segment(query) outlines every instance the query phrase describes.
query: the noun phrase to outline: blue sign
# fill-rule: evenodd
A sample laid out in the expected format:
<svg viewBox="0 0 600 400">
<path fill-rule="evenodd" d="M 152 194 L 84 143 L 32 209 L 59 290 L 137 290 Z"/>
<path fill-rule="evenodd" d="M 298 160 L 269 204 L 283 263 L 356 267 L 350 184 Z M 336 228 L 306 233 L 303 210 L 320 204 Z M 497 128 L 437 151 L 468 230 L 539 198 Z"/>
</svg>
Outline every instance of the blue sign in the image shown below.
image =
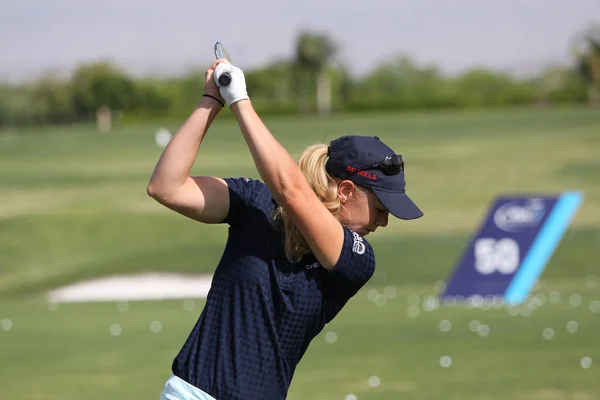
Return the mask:
<svg viewBox="0 0 600 400">
<path fill-rule="evenodd" d="M 571 220 L 582 201 L 582 195 L 578 192 L 566 192 L 558 196 L 529 196 L 499 197 L 494 201 L 487 216 L 479 230 L 469 244 L 447 285 L 441 299 L 456 298 L 468 298 L 473 296 L 490 297 L 502 297 L 505 304 L 518 304 L 525 301 L 562 238 Z"/>
</svg>

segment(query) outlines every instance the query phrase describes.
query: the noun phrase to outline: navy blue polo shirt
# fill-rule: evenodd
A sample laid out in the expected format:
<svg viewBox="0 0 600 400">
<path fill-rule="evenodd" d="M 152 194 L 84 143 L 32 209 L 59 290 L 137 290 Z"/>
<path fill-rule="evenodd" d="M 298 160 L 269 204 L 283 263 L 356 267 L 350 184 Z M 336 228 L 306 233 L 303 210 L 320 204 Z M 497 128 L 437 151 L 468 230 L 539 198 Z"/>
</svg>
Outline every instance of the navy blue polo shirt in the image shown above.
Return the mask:
<svg viewBox="0 0 600 400">
<path fill-rule="evenodd" d="M 278 400 L 285 399 L 296 367 L 311 341 L 373 275 L 375 267 L 374 251 L 366 240 L 348 228 L 344 228 L 344 242 L 338 262 L 331 271 L 323 269 L 313 255 L 307 255 L 299 263 L 291 263 L 285 257 L 282 231 L 273 222 L 272 215 L 277 205 L 264 182 L 245 178 L 227 178 L 231 207 L 224 222 L 230 225 L 224 252 L 215 272 L 205 306 L 198 320 L 172 365 L 172 373 L 219 400 Z"/>
</svg>

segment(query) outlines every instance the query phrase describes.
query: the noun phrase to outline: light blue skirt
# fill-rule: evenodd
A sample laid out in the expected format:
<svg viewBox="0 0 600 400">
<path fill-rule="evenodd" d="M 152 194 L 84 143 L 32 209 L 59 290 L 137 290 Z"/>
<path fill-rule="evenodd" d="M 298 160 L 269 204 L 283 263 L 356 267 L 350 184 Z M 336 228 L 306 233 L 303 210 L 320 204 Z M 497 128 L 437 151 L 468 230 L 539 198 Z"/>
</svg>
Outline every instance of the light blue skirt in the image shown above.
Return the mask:
<svg viewBox="0 0 600 400">
<path fill-rule="evenodd" d="M 212 397 L 203 391 L 188 383 L 173 374 L 166 383 L 163 391 L 160 400 L 217 400 Z"/>
</svg>

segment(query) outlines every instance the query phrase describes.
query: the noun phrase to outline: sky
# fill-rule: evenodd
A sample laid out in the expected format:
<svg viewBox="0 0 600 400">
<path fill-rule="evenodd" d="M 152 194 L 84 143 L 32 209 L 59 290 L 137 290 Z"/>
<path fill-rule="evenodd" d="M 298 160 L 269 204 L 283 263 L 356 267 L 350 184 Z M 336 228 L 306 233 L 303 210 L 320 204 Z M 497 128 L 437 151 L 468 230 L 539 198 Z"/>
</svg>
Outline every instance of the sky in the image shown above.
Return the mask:
<svg viewBox="0 0 600 400">
<path fill-rule="evenodd" d="M 435 64 L 448 74 L 458 73 L 470 67 L 481 66 L 521 74 L 535 73 L 550 63 L 568 64 L 572 61 L 568 42 L 580 30 L 593 21 L 600 21 L 600 0 L 308 0 L 296 1 L 274 0 L 228 0 L 224 1 L 190 0 L 18 0 L 3 0 L 0 16 L 0 81 L 14 82 L 34 79 L 45 71 L 53 70 L 68 73 L 79 63 L 109 59 L 134 75 L 177 75 L 198 67 L 205 68 L 213 59 L 213 44 L 220 40 L 231 55 L 233 63 L 244 69 L 258 68 L 280 59 L 293 57 L 295 39 L 301 30 L 306 29 L 330 35 L 340 46 L 338 59 L 357 75 L 367 73 L 380 63 L 400 54 L 410 55 L 419 64 Z"/>
</svg>

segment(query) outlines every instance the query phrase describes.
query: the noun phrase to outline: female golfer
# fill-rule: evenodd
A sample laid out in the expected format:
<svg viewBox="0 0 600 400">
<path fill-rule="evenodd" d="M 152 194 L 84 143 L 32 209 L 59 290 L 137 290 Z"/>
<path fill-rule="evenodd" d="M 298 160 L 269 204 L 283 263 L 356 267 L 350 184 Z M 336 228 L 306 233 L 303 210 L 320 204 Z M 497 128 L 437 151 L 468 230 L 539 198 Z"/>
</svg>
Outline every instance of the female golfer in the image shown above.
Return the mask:
<svg viewBox="0 0 600 400">
<path fill-rule="evenodd" d="M 227 223 L 230 228 L 223 255 L 216 269 L 206 304 L 198 320 L 172 364 L 172 375 L 164 387 L 162 399 L 272 400 L 285 399 L 295 370 L 311 341 L 373 275 L 375 266 L 374 251 L 364 237 L 378 228 L 387 226 L 389 212 L 401 219 L 414 219 L 424 215 L 405 193 L 404 164 L 402 157 L 374 136 L 343 136 L 325 144 L 308 147 L 296 163 L 272 135 L 256 113 L 248 96 L 243 71 L 220 59 L 206 69 L 203 99 L 163 152 L 147 188 L 148 194 L 167 207 L 202 223 Z M 190 177 L 189 173 L 204 135 L 225 101 L 235 116 L 262 180 L 200 176 Z M 216 78 L 226 72 L 233 78 L 228 86 L 219 87 Z"/>
</svg>

